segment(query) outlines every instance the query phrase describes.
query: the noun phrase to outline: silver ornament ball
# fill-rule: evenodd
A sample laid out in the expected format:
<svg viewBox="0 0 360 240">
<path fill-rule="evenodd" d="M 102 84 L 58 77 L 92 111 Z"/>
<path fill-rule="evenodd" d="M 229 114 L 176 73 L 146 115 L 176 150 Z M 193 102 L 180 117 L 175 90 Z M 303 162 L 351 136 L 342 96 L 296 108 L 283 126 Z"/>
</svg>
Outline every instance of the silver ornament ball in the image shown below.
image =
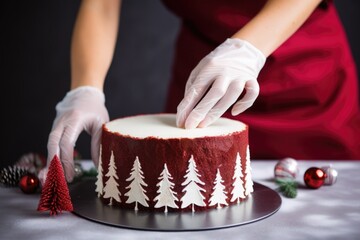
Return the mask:
<svg viewBox="0 0 360 240">
<path fill-rule="evenodd" d="M 292 158 L 283 158 L 285 159 L 281 159 L 275 166 L 274 170 L 274 174 L 276 179 L 296 179 L 297 176 L 299 171 L 298 164 L 296 160 Z"/>
<path fill-rule="evenodd" d="M 338 172 L 330 165 L 328 166 L 324 166 L 320 168 L 325 172 L 326 176 L 324 182 L 325 185 L 331 185 L 335 184 L 337 180 Z"/>
<path fill-rule="evenodd" d="M 84 171 L 80 163 L 79 162 L 75 162 L 74 167 L 75 174 L 75 178 L 81 178 L 83 176 L 84 172 Z"/>
</svg>

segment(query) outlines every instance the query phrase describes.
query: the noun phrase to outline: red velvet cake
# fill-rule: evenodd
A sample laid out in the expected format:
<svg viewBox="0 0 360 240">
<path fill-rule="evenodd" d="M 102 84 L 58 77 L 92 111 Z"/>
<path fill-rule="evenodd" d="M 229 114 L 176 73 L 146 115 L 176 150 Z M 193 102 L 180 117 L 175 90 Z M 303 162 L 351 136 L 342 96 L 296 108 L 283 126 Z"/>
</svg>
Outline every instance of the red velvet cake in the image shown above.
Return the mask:
<svg viewBox="0 0 360 240">
<path fill-rule="evenodd" d="M 235 204 L 241 204 L 253 190 L 248 141 L 248 126 L 244 123 L 226 118 L 221 118 L 207 128 L 186 129 L 178 128 L 175 123 L 175 114 L 149 114 L 120 118 L 111 121 L 103 125 L 96 191 L 98 196 L 105 204 L 142 211 L 202 211 L 213 208 L 220 208 Z"/>
</svg>

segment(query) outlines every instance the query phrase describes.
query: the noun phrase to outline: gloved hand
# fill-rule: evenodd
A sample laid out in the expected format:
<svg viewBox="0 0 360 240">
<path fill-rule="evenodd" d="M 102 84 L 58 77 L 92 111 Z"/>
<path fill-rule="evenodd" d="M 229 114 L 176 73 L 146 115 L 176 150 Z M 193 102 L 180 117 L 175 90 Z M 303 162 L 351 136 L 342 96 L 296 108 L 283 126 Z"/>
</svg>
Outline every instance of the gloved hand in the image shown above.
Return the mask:
<svg viewBox="0 0 360 240">
<path fill-rule="evenodd" d="M 257 79 L 259 73 L 265 63 L 266 59 L 263 53 L 254 46 L 248 42 L 240 39 L 231 39 L 229 38 L 201 60 L 191 73 L 186 84 L 184 97 L 178 106 L 176 119 L 178 127 L 192 128 L 199 127 L 206 127 L 218 119 L 230 107 L 234 104 L 231 111 L 232 115 L 237 115 L 249 108 L 255 101 L 259 93 L 259 86 Z M 239 100 L 238 99 L 245 88 L 246 94 Z"/>
<path fill-rule="evenodd" d="M 96 167 L 98 163 L 100 141 L 102 124 L 109 121 L 109 117 L 108 112 L 105 106 L 105 97 L 102 91 L 94 87 L 84 86 L 72 90 L 67 93 L 63 100 L 56 105 L 56 115 L 51 132 L 49 136 L 47 147 L 48 152 L 47 167 L 38 175 L 42 184 L 45 180 L 47 168 L 55 154 L 57 154 L 61 161 L 64 169 L 66 178 L 68 182 L 72 181 L 75 174 L 74 167 L 73 155 L 75 143 L 80 133 L 84 130 L 92 136 L 91 141 L 91 155 Z"/>
</svg>

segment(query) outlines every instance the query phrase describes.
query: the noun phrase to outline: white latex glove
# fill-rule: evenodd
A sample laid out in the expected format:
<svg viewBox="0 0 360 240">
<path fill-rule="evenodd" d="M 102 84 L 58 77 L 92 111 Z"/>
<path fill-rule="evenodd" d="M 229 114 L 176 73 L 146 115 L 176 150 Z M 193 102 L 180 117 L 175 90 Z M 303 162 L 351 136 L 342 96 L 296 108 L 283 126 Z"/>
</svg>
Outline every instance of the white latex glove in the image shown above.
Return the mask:
<svg viewBox="0 0 360 240">
<path fill-rule="evenodd" d="M 91 135 L 91 155 L 96 167 L 98 163 L 102 123 L 109 121 L 109 117 L 108 112 L 105 106 L 105 97 L 102 91 L 94 87 L 84 86 L 72 90 L 67 93 L 63 100 L 56 105 L 56 115 L 51 132 L 49 136 L 47 147 L 48 152 L 47 167 L 41 172 L 39 174 L 40 181 L 44 184 L 47 172 L 47 168 L 55 154 L 57 154 L 61 161 L 64 169 L 66 178 L 68 182 L 72 181 L 75 175 L 73 158 L 74 146 L 81 132 L 84 130 Z"/>
<path fill-rule="evenodd" d="M 217 120 L 230 107 L 234 104 L 231 111 L 232 115 L 237 115 L 249 108 L 255 101 L 259 93 L 259 86 L 257 79 L 259 73 L 265 63 L 266 59 L 263 53 L 254 46 L 248 42 L 240 39 L 231 39 L 229 38 L 201 60 L 191 73 L 187 81 L 183 100 L 180 103 L 177 108 L 177 126 L 186 128 L 205 127 Z M 246 92 L 242 99 L 237 100 L 245 88 Z"/>
</svg>

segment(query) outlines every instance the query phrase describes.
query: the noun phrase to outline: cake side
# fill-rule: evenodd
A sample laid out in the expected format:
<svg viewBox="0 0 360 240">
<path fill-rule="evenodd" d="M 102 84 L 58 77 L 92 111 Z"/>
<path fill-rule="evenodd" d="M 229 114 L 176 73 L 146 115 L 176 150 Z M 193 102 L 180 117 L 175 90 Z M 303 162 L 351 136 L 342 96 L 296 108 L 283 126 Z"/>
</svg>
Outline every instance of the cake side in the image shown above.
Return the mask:
<svg viewBox="0 0 360 240">
<path fill-rule="evenodd" d="M 101 151 L 101 179 L 103 187 L 99 195 L 105 204 L 109 204 L 125 208 L 149 211 L 203 211 L 207 209 L 228 206 L 244 199 L 252 190 L 251 169 L 249 165 L 250 161 L 248 141 L 248 129 L 247 125 L 240 131 L 217 136 L 207 136 L 192 138 L 168 138 L 148 137 L 144 138 L 134 137 L 111 131 L 104 125 L 102 134 Z"/>
</svg>

